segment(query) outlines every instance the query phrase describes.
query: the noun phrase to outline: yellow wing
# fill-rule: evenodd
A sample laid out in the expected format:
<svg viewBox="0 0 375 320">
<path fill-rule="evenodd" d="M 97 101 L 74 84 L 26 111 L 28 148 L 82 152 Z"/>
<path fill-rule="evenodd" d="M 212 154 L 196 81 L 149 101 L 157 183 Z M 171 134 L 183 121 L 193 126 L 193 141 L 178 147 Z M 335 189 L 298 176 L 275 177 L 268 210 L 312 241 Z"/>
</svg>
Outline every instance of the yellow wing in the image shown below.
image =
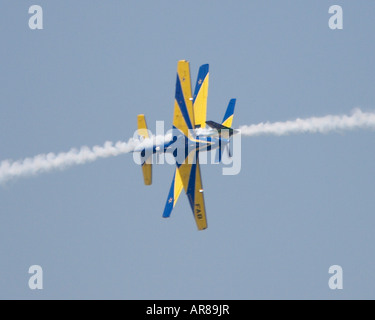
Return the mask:
<svg viewBox="0 0 375 320">
<path fill-rule="evenodd" d="M 175 96 L 174 114 L 173 119 L 173 126 L 178 129 L 182 131 L 185 136 L 189 137 L 189 130 L 194 129 L 194 113 L 192 101 L 193 100 L 192 96 L 191 85 L 190 71 L 189 62 L 185 60 L 181 60 L 178 62 L 177 71 L 176 87 Z"/>
<path fill-rule="evenodd" d="M 199 70 L 196 84 L 193 99 L 193 105 L 195 121 L 195 129 L 200 127 L 204 128 L 206 126 L 207 100 L 209 80 L 209 66 L 210 65 L 206 64 L 201 66 Z"/>
<path fill-rule="evenodd" d="M 166 218 L 170 217 L 172 211 L 175 206 L 183 188 L 183 183 L 178 168 L 176 168 L 169 193 L 168 196 L 163 214 L 163 217 Z"/>
<path fill-rule="evenodd" d="M 184 188 L 191 206 L 198 230 L 203 230 L 207 228 L 207 223 L 201 177 L 198 154 L 194 149 L 185 160 L 183 164 L 177 166 L 172 182 L 172 184 L 168 196 L 163 214 L 163 218 L 168 218 L 176 204 L 178 198 L 183 188 Z"/>
<path fill-rule="evenodd" d="M 178 168 L 183 185 L 194 215 L 198 230 L 203 230 L 207 228 L 207 223 L 204 200 L 200 169 L 198 153 L 194 150 L 193 150 L 183 164 L 181 164 Z"/>
<path fill-rule="evenodd" d="M 152 161 L 152 156 L 151 156 L 143 162 L 142 167 L 143 174 L 144 180 L 145 185 L 151 185 L 152 183 L 152 166 L 151 159 Z M 142 136 L 144 138 L 149 138 L 145 117 L 143 114 L 139 114 L 137 118 L 138 128 L 138 135 Z"/>
<path fill-rule="evenodd" d="M 199 162 L 197 157 L 197 162 L 195 165 L 195 169 L 193 166 L 192 170 L 195 170 L 193 175 L 190 177 L 189 186 L 190 188 L 187 193 L 189 200 L 190 204 L 191 204 L 194 216 L 198 229 L 199 230 L 203 230 L 207 228 L 207 221 L 206 216 L 204 199 L 202 182 Z M 191 200 L 191 193 L 194 193 L 194 198 L 195 199 Z"/>
</svg>

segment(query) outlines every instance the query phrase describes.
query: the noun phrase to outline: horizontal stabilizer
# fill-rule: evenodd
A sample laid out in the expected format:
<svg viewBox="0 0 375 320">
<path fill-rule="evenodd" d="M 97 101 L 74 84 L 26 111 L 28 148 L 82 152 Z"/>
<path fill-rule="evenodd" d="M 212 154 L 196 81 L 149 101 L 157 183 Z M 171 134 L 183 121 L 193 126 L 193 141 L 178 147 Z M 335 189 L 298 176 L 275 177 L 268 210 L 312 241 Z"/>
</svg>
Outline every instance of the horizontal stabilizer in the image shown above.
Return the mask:
<svg viewBox="0 0 375 320">
<path fill-rule="evenodd" d="M 206 121 L 206 124 L 210 127 L 215 129 L 219 131 L 220 130 L 226 129 L 227 130 L 232 130 L 234 129 L 225 126 L 219 123 L 217 123 L 213 121 Z"/>
</svg>

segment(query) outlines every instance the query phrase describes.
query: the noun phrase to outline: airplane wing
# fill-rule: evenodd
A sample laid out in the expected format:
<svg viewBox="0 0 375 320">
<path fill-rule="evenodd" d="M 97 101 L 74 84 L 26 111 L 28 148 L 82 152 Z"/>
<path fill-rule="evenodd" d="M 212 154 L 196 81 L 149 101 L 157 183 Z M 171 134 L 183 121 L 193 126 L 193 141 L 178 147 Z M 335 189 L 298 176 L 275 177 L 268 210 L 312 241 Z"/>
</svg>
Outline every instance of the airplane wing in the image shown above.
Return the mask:
<svg viewBox="0 0 375 320">
<path fill-rule="evenodd" d="M 199 70 L 196 84 L 193 99 L 193 104 L 195 123 L 195 128 L 200 128 L 200 127 L 204 128 L 206 123 L 207 103 L 208 88 L 209 80 L 209 66 L 210 65 L 206 64 L 201 66 Z"/>
<path fill-rule="evenodd" d="M 196 152 L 196 163 L 191 165 L 190 175 L 189 179 L 188 188 L 186 192 L 192 209 L 197 226 L 199 230 L 203 230 L 207 228 L 207 221 L 206 217 L 204 200 L 202 183 L 199 163 L 198 152 Z"/>
<path fill-rule="evenodd" d="M 198 230 L 203 230 L 207 228 L 207 223 L 204 200 L 200 169 L 198 152 L 194 149 L 187 158 L 185 162 L 180 165 L 178 163 L 166 203 L 163 215 L 165 218 L 169 217 L 183 188 L 185 189 L 197 226 Z M 194 161 L 194 157 L 196 157 Z"/>
<path fill-rule="evenodd" d="M 152 158 L 150 157 L 144 161 L 142 165 L 142 168 L 144 180 L 145 185 L 151 185 L 152 183 Z M 145 117 L 143 114 L 139 114 L 137 118 L 138 126 L 138 134 L 144 138 L 149 138 L 149 134 L 147 128 Z"/>
<path fill-rule="evenodd" d="M 176 85 L 175 100 L 173 122 L 173 126 L 183 132 L 184 135 L 188 137 L 189 135 L 189 130 L 193 129 L 195 124 L 194 119 L 194 111 L 193 109 L 190 72 L 189 62 L 185 60 L 178 60 Z"/>
<path fill-rule="evenodd" d="M 171 186 L 167 199 L 165 207 L 163 214 L 163 217 L 166 218 L 170 217 L 172 211 L 175 206 L 180 195 L 183 187 L 183 184 L 178 168 L 176 167 Z"/>
<path fill-rule="evenodd" d="M 199 159 L 197 150 L 193 150 L 188 157 L 190 157 L 189 160 L 179 166 L 178 168 L 182 182 L 194 215 L 198 230 L 202 230 L 207 228 L 207 225 L 203 192 L 200 170 Z M 196 161 L 192 161 L 194 156 Z"/>
</svg>

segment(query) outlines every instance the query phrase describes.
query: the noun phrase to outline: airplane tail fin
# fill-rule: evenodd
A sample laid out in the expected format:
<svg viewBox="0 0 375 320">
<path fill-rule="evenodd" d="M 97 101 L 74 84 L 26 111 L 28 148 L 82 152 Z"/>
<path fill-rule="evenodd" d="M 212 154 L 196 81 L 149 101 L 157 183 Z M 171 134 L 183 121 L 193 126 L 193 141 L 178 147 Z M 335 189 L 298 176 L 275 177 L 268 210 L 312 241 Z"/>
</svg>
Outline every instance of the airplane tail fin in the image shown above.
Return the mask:
<svg viewBox="0 0 375 320">
<path fill-rule="evenodd" d="M 216 129 L 219 133 L 220 137 L 225 139 L 229 139 L 233 134 L 237 134 L 238 130 L 231 128 L 234 114 L 236 99 L 231 99 L 229 103 L 223 119 L 221 124 L 217 123 L 213 121 L 206 121 L 206 124 L 210 127 Z M 228 143 L 225 147 L 226 148 L 222 148 L 221 143 L 221 139 L 219 142 L 219 147 L 216 153 L 215 163 L 220 163 L 222 159 L 223 149 L 226 149 L 229 157 L 232 157 L 230 146 Z"/>
<path fill-rule="evenodd" d="M 145 185 L 151 185 L 152 183 L 152 165 L 151 161 L 152 159 L 152 155 L 142 163 L 142 168 L 144 181 Z M 141 137 L 145 138 L 149 138 L 149 135 L 145 118 L 144 114 L 140 114 L 137 118 L 138 129 L 138 133 Z M 145 152 L 143 152 L 142 157 L 146 156 L 145 155 Z"/>
<path fill-rule="evenodd" d="M 222 124 L 223 126 L 231 128 L 233 119 L 234 114 L 236 99 L 231 99 L 229 103 L 225 114 L 223 119 Z"/>
<path fill-rule="evenodd" d="M 225 114 L 222 123 L 222 125 L 227 127 L 231 127 L 232 125 L 234 114 L 236 99 L 231 99 L 229 103 Z M 231 150 L 229 145 L 226 146 L 226 147 L 229 157 L 232 157 Z"/>
</svg>

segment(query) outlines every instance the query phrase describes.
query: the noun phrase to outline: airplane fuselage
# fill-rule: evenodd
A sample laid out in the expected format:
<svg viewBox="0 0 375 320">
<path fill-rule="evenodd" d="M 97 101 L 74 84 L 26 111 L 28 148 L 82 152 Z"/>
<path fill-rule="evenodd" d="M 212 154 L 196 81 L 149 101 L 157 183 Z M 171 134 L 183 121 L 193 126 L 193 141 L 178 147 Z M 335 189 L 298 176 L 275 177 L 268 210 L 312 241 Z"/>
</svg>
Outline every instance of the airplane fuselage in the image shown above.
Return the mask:
<svg viewBox="0 0 375 320">
<path fill-rule="evenodd" d="M 134 152 L 140 152 L 143 159 L 148 159 L 153 154 L 159 154 L 168 153 L 172 154 L 178 163 L 182 163 L 190 153 L 193 150 L 201 152 L 216 150 L 216 149 L 223 148 L 230 143 L 230 139 L 223 138 L 218 132 L 217 130 L 209 128 L 210 129 L 200 129 L 192 130 L 190 135 L 187 137 L 179 131 L 173 130 L 172 138 L 170 137 L 161 143 L 155 143 L 144 146 L 140 145 Z"/>
</svg>

